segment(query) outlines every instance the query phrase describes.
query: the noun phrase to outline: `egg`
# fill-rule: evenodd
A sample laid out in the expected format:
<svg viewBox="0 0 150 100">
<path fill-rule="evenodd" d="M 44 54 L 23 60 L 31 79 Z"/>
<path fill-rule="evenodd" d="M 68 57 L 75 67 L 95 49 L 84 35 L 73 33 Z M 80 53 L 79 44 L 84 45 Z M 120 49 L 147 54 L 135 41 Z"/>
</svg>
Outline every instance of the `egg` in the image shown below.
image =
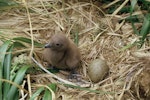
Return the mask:
<svg viewBox="0 0 150 100">
<path fill-rule="evenodd" d="M 92 61 L 88 68 L 88 75 L 90 78 L 92 82 L 96 83 L 102 80 L 103 78 L 104 80 L 104 78 L 109 71 L 109 68 L 105 60 L 100 59 L 96 59 Z"/>
</svg>

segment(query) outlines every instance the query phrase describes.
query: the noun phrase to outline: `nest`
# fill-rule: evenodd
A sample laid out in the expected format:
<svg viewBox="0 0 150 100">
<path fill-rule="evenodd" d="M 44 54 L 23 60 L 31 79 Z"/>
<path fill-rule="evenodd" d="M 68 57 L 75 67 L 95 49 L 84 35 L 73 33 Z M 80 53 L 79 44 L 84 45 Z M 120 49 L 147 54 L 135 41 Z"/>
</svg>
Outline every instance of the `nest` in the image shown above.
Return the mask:
<svg viewBox="0 0 150 100">
<path fill-rule="evenodd" d="M 18 2 L 23 5 L 21 8 L 17 8 L 9 9 L 9 12 L 1 14 L 0 19 L 1 19 L 0 23 L 1 31 L 10 34 L 14 34 L 11 37 L 23 36 L 26 37 L 31 37 L 35 40 L 43 44 L 47 43 L 51 36 L 56 33 L 61 33 L 66 34 L 66 36 L 77 43 L 81 53 L 82 57 L 82 66 L 78 72 L 82 76 L 82 80 L 86 81 L 89 84 L 84 84 L 84 87 L 94 90 L 101 91 L 100 93 L 97 93 L 84 90 L 66 87 L 61 84 L 57 84 L 58 88 L 55 94 L 55 98 L 58 100 L 73 100 L 77 99 L 84 100 L 107 100 L 111 99 L 124 100 L 128 99 L 132 100 L 150 97 L 150 80 L 146 80 L 150 77 L 149 62 L 149 54 L 144 54 L 150 49 L 146 43 L 145 43 L 141 49 L 139 49 L 135 46 L 129 46 L 139 39 L 139 37 L 133 33 L 132 27 L 130 23 L 123 21 L 119 24 L 119 20 L 124 18 L 124 15 L 114 15 L 105 14 L 101 8 L 96 5 L 102 5 L 98 2 L 88 2 L 85 0 L 78 1 L 56 0 L 30 0 L 27 2 Z M 92 83 L 89 78 L 87 74 L 87 67 L 95 58 L 104 58 L 107 62 L 110 69 L 109 74 L 104 80 L 97 83 Z M 31 89 L 30 93 L 33 93 L 37 88 L 35 84 L 59 83 L 58 81 L 46 73 L 41 72 L 37 74 L 32 73 L 29 77 L 31 84 Z M 44 63 L 42 59 L 41 54 L 42 48 L 34 48 L 33 52 L 38 56 L 34 57 L 44 66 Z M 28 49 L 21 50 L 16 53 L 24 53 L 29 54 L 29 51 L 32 50 L 30 46 Z M 56 75 L 60 78 L 67 80 L 63 72 L 61 72 Z M 8 39 L 10 36 L 8 34 Z"/>
</svg>

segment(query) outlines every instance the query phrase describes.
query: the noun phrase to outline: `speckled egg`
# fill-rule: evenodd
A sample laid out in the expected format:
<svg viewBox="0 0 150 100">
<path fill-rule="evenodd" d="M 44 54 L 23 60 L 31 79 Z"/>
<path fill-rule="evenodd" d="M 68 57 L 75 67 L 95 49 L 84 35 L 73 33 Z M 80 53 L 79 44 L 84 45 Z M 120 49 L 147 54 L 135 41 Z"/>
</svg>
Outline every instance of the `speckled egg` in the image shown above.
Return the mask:
<svg viewBox="0 0 150 100">
<path fill-rule="evenodd" d="M 96 83 L 97 82 L 101 81 L 103 78 L 104 80 L 104 78 L 109 71 L 109 68 L 105 60 L 100 59 L 96 59 L 92 61 L 88 68 L 88 74 L 92 82 Z"/>
</svg>

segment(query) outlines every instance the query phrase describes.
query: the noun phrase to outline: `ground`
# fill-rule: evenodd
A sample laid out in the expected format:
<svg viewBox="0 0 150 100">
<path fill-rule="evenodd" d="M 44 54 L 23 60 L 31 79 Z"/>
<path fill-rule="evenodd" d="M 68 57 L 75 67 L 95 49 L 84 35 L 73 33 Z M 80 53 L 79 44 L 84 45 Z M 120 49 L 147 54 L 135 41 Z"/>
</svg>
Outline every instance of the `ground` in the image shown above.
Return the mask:
<svg viewBox="0 0 150 100">
<path fill-rule="evenodd" d="M 150 71 L 149 67 L 150 55 L 148 51 L 149 47 L 148 43 L 144 43 L 144 45 L 140 48 L 136 45 L 134 45 L 135 41 L 138 41 L 139 37 L 133 31 L 131 23 L 123 20 L 120 23 L 120 20 L 129 15 L 117 15 L 117 11 L 115 14 L 106 14 L 102 7 L 97 6 L 101 3 L 96 2 L 94 3 L 82 0 L 82 2 L 76 1 L 77 2 L 58 0 L 30 0 L 32 1 L 25 2 L 17 1 L 22 5 L 12 9 L 7 9 L 7 11 L 3 12 L 0 17 L 0 31 L 6 34 L 3 36 L 9 38 L 20 37 L 18 36 L 31 38 L 40 43 L 43 44 L 47 43 L 49 39 L 53 34 L 58 33 L 63 33 L 69 38 L 77 44 L 82 56 L 82 64 L 78 71 L 82 77 L 83 83 L 72 82 L 86 88 L 99 91 L 99 93 L 89 91 L 89 90 L 78 88 L 72 88 L 62 85 L 57 79 L 45 72 L 33 73 L 30 74 L 31 90 L 32 94 L 38 86 L 33 84 L 40 84 L 45 85 L 49 83 L 56 83 L 58 88 L 54 95 L 57 100 L 73 100 L 77 99 L 84 100 L 107 100 L 111 99 L 124 100 L 136 100 L 140 99 L 147 100 L 150 98 L 150 80 L 147 79 L 150 77 Z M 91 62 L 96 58 L 100 58 L 105 59 L 109 67 L 109 74 L 105 78 L 105 79 L 97 83 L 91 82 L 89 76 L 88 78 L 87 69 Z M 35 59 L 45 67 L 46 65 L 42 57 L 42 52 L 43 48 L 38 48 L 34 47 L 33 51 L 35 55 Z M 14 54 L 19 55 L 26 54 L 24 55 L 28 56 L 31 49 L 31 45 L 27 45 L 26 48 L 22 48 L 14 52 Z M 69 81 L 66 76 L 68 73 L 64 71 L 61 71 L 55 75 L 61 79 Z M 141 24 L 140 23 L 135 26 L 140 28 Z"/>
</svg>

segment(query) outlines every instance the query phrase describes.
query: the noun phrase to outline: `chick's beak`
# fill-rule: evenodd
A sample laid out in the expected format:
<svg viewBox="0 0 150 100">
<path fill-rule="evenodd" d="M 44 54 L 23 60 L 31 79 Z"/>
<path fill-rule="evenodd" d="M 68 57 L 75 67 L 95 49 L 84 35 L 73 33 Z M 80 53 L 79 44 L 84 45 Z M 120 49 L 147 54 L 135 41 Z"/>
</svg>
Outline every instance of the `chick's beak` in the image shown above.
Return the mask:
<svg viewBox="0 0 150 100">
<path fill-rule="evenodd" d="M 51 48 L 52 47 L 49 43 L 45 45 L 45 48 Z"/>
</svg>

